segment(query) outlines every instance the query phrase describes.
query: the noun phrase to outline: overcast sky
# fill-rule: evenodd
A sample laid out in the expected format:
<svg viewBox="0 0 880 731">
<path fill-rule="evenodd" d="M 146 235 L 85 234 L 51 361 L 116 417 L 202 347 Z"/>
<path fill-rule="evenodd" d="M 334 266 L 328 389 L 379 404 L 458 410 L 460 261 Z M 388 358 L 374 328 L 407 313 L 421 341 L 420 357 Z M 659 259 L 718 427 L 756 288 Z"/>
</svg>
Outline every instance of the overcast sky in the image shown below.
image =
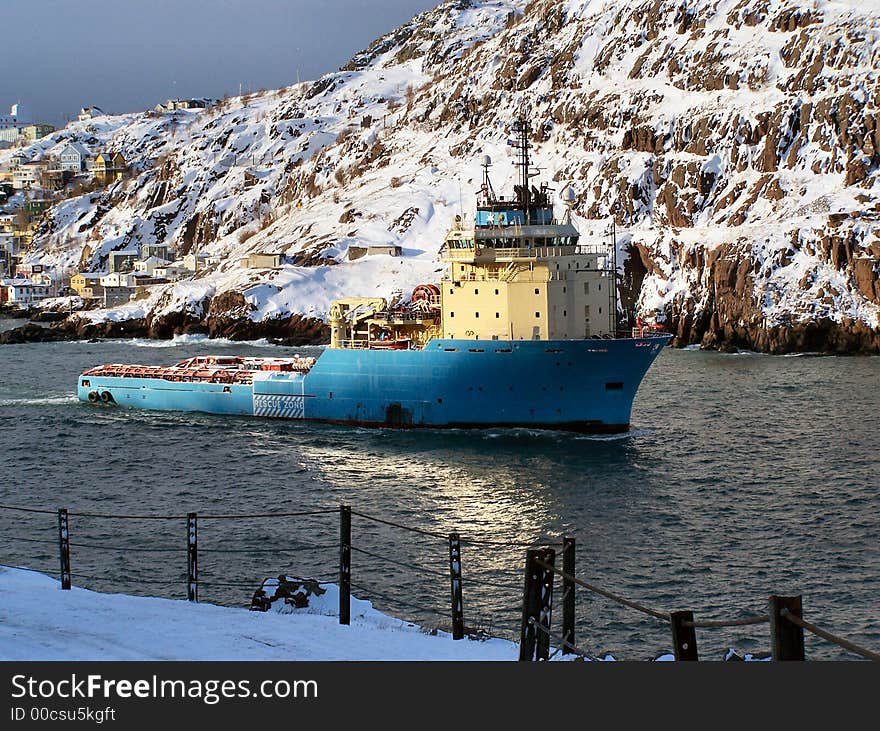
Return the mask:
<svg viewBox="0 0 880 731">
<path fill-rule="evenodd" d="M 354 53 L 423 10 L 439 4 L 433 0 L 119 0 L 0 0 L 0 26 L 3 30 L 3 51 L 0 55 L 0 113 L 8 113 L 10 104 L 20 101 L 36 119 L 60 126 L 83 106 L 96 105 L 109 113 L 139 112 L 171 97 L 207 96 L 216 98 L 248 90 L 279 88 L 303 80 L 315 78 L 344 64 Z"/>
</svg>

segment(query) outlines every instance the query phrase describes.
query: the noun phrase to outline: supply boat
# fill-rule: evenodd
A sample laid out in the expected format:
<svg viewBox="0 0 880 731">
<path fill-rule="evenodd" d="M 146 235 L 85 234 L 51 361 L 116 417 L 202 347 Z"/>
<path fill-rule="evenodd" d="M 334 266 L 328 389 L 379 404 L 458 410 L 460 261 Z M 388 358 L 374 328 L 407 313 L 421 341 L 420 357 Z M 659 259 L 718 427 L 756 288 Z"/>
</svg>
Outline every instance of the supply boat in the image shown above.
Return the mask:
<svg viewBox="0 0 880 731">
<path fill-rule="evenodd" d="M 433 428 L 521 427 L 607 433 L 628 431 L 632 404 L 643 377 L 671 336 L 650 327 L 618 332 L 616 245 L 585 246 L 570 217 L 575 195 L 569 186 L 564 193 L 565 216 L 556 220 L 547 185 L 531 186 L 527 120 L 514 122 L 520 179 L 511 198 L 496 196 L 489 176 L 490 158 L 483 157 L 483 180 L 473 217 L 457 216 L 439 254 L 446 267 L 439 283 L 418 285 L 406 303 L 390 306 L 384 298 L 353 298 L 334 301 L 330 313 L 331 343 L 318 357 L 258 358 L 231 356 L 199 356 L 168 366 L 109 364 L 86 370 L 78 380 L 78 396 L 81 401 L 141 408 L 269 417 L 378 427 Z"/>
</svg>

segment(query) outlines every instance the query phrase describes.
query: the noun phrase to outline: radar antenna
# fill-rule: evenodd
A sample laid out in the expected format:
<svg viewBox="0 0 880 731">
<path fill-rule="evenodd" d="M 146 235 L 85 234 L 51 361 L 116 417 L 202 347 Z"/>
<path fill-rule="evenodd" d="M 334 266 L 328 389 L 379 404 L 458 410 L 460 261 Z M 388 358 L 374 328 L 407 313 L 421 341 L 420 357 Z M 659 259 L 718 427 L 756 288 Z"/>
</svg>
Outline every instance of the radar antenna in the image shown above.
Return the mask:
<svg viewBox="0 0 880 731">
<path fill-rule="evenodd" d="M 489 155 L 483 155 L 481 164 L 483 168 L 483 183 L 481 189 L 482 194 L 484 195 L 489 205 L 493 205 L 497 202 L 494 190 L 490 179 L 488 169 L 493 164 Z"/>
</svg>

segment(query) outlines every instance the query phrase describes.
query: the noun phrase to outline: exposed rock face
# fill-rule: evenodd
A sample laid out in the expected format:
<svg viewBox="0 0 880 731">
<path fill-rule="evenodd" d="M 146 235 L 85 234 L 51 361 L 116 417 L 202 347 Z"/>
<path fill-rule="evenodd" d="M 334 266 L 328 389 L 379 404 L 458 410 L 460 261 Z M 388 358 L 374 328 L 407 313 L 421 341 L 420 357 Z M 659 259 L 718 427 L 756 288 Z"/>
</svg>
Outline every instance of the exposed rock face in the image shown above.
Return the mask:
<svg viewBox="0 0 880 731">
<path fill-rule="evenodd" d="M 533 125 L 533 159 L 561 188 L 570 183 L 576 191 L 575 219 L 585 236 L 615 219 L 623 249 L 632 253 L 625 265 L 627 311 L 664 321 L 680 342 L 781 352 L 797 350 L 877 352 L 880 323 L 880 12 L 877 0 L 854 3 L 799 3 L 792 0 L 625 0 L 613 3 L 507 0 L 489 3 L 455 0 L 418 16 L 355 56 L 345 69 L 309 84 L 234 101 L 201 116 L 133 118 L 108 140 L 130 159 L 151 160 L 125 185 L 53 208 L 35 242 L 50 262 L 78 258 L 99 267 L 110 249 L 164 240 L 185 252 L 196 246 L 225 258 L 203 278 L 211 293 L 177 293 L 146 315 L 147 329 L 154 337 L 193 331 L 239 336 L 262 327 L 265 332 L 317 334 L 311 319 L 326 317 L 332 286 L 325 270 L 360 266 L 346 260 L 346 246 L 395 241 L 415 253 L 436 251 L 461 197 L 470 202 L 479 182 L 478 155 L 492 154 L 496 189 L 512 181 L 512 161 L 506 141 L 513 118 L 527 103 Z M 394 265 L 372 271 L 373 278 L 351 277 L 364 291 L 343 291 L 359 297 L 409 285 L 435 268 Z M 235 269 L 234 258 L 259 250 L 285 252 L 295 274 Z M 279 305 L 254 312 L 255 290 L 262 285 Z M 295 295 L 304 284 L 311 285 L 309 298 Z M 416 211 L 404 227 L 396 224 L 411 210 Z"/>
</svg>

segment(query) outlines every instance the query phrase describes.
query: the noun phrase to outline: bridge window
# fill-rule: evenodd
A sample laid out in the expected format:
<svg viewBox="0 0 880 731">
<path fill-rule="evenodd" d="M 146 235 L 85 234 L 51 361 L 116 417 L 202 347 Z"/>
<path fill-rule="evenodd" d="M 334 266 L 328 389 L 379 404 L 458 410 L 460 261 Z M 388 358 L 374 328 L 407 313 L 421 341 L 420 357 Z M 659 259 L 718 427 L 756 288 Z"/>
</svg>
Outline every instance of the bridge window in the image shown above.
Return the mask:
<svg viewBox="0 0 880 731">
<path fill-rule="evenodd" d="M 479 289 L 475 288 L 474 293 L 476 295 L 480 294 L 479 293 Z"/>
<path fill-rule="evenodd" d="M 539 294 L 540 294 L 540 292 L 539 288 L 537 288 L 534 290 L 536 295 Z"/>
<path fill-rule="evenodd" d="M 474 317 L 478 319 L 480 315 L 479 316 L 479 312 L 476 312 Z"/>
<path fill-rule="evenodd" d="M 540 318 L 540 312 L 535 311 L 537 312 L 535 312 L 535 317 L 538 318 Z"/>
<path fill-rule="evenodd" d="M 499 319 L 500 317 L 500 313 L 496 312 L 495 315 L 496 319 Z"/>
<path fill-rule="evenodd" d="M 452 310 L 450 313 L 450 317 L 453 318 L 455 314 Z"/>
</svg>

